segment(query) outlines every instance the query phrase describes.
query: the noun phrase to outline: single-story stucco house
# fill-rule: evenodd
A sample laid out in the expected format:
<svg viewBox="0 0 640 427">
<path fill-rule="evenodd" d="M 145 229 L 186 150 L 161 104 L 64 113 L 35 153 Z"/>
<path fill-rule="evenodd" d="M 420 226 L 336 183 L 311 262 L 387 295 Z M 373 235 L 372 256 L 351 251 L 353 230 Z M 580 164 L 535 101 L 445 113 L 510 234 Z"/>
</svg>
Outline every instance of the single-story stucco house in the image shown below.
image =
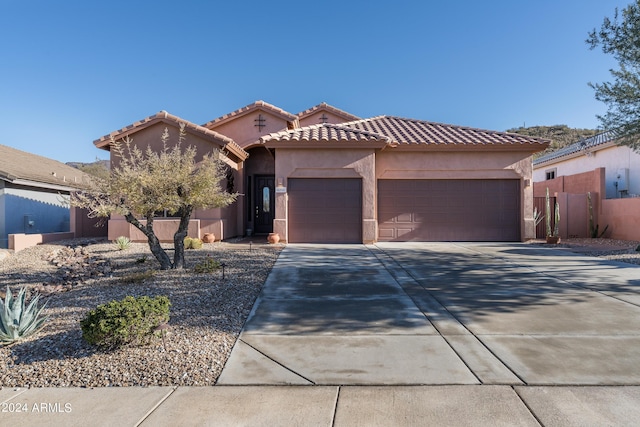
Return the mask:
<svg viewBox="0 0 640 427">
<path fill-rule="evenodd" d="M 60 162 L 0 144 L 0 248 L 18 249 L 51 239 L 66 238 L 101 235 L 101 231 L 93 227 L 95 223 L 77 210 L 69 206 L 70 193 L 87 184 L 90 178 L 86 173 Z"/>
<path fill-rule="evenodd" d="M 619 144 L 614 131 L 606 131 L 593 136 L 582 139 L 563 148 L 536 158 L 533 162 L 533 179 L 536 183 L 562 176 L 569 176 L 592 171 L 598 168 L 605 168 L 605 194 L 602 194 L 602 198 L 610 199 L 630 197 L 638 197 L 640 193 L 640 154 L 628 146 Z"/>
<path fill-rule="evenodd" d="M 188 232 L 193 237 L 210 231 L 220 239 L 251 234 L 257 235 L 277 232 L 285 242 L 366 243 L 381 241 L 521 241 L 534 237 L 531 154 L 545 149 L 550 141 L 520 135 L 390 116 L 380 116 L 364 119 L 323 103 L 295 115 L 261 100 L 201 125 L 197 125 L 163 111 L 94 141 L 97 147 L 109 150 L 111 138 L 118 140 L 128 136 L 141 148 L 161 146 L 160 136 L 166 127 L 176 137 L 181 122 L 186 124 L 187 142 L 203 153 L 216 148 L 227 154 L 226 161 L 232 171 L 227 187 L 242 194 L 236 203 L 226 208 L 195 212 Z M 140 241 L 145 237 L 120 217 L 112 217 L 109 223 L 109 239 L 124 235 Z M 163 239 L 170 240 L 178 222 L 168 218 L 157 223 Z"/>
<path fill-rule="evenodd" d="M 628 146 L 621 145 L 615 131 L 609 130 L 581 140 L 555 151 L 536 158 L 533 163 L 534 196 L 540 206 L 547 189 L 559 199 L 561 222 L 560 237 L 591 237 L 594 233 L 599 236 L 602 230 L 607 230 L 604 236 L 624 240 L 640 240 L 640 159 L 640 154 Z M 600 228 L 598 233 L 592 229 L 596 224 Z M 587 193 L 591 199 L 591 209 L 587 201 Z"/>
</svg>

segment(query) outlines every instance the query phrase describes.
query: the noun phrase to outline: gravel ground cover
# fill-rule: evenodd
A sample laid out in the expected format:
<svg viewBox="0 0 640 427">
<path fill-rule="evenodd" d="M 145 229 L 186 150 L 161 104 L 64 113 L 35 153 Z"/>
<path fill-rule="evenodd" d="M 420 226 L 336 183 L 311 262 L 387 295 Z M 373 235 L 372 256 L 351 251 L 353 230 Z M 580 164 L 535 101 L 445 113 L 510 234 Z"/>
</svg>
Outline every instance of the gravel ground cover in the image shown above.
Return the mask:
<svg viewBox="0 0 640 427">
<path fill-rule="evenodd" d="M 561 240 L 559 244 L 549 245 L 542 240 L 533 240 L 527 243 L 548 247 L 566 248 L 578 253 L 616 261 L 640 265 L 640 251 L 636 250 L 640 248 L 640 241 L 619 240 L 606 238 L 573 238 Z"/>
<path fill-rule="evenodd" d="M 27 285 L 31 292 L 40 292 L 48 305 L 44 313 L 50 317 L 42 331 L 23 341 L 0 348 L 0 387 L 129 386 L 177 385 L 186 386 L 203 386 L 215 384 L 257 296 L 281 249 L 279 245 L 237 245 L 225 243 L 204 244 L 202 249 L 185 251 L 188 268 L 183 271 L 160 271 L 146 243 L 133 243 L 128 250 L 118 251 L 112 242 L 76 240 L 36 246 L 11 255 L 0 261 L 0 289 L 3 298 L 7 284 L 16 293 L 20 286 Z M 165 332 L 165 339 L 156 338 L 148 346 L 130 346 L 110 351 L 101 350 L 83 341 L 79 322 L 90 309 L 113 300 L 122 300 L 126 295 L 147 296 L 167 295 L 171 302 L 169 327 Z M 222 269 L 209 273 L 194 273 L 192 266 L 209 257 L 225 264 L 223 279 Z M 137 283 L 138 275 L 153 269 L 153 276 Z"/>
<path fill-rule="evenodd" d="M 134 242 L 128 250 L 118 251 L 112 242 L 89 240 L 75 240 L 31 247 L 0 260 L 0 296 L 4 297 L 4 290 L 8 284 L 15 293 L 20 286 L 27 285 L 31 292 L 40 292 L 47 303 L 45 314 L 50 316 L 45 328 L 32 337 L 18 343 L 0 348 L 0 387 L 127 386 L 205 386 L 215 384 L 257 296 L 281 249 L 282 245 L 241 245 L 225 243 L 204 244 L 203 249 L 185 251 L 189 268 L 209 257 L 225 264 L 224 280 L 220 269 L 212 273 L 195 274 L 192 268 L 182 271 L 160 271 L 146 244 Z M 139 347 L 132 346 L 110 351 L 101 350 L 86 343 L 82 338 L 79 322 L 89 310 L 115 299 L 119 300 L 128 295 L 139 296 L 167 295 L 171 301 L 171 318 L 164 342 L 158 337 L 151 345 Z M 640 264 L 639 242 L 607 239 L 567 239 L 556 245 L 548 245 L 538 240 L 527 242 L 541 246 L 565 248 L 592 256 L 636 264 Z M 137 274 L 154 270 L 153 276 L 138 283 L 131 283 Z"/>
</svg>

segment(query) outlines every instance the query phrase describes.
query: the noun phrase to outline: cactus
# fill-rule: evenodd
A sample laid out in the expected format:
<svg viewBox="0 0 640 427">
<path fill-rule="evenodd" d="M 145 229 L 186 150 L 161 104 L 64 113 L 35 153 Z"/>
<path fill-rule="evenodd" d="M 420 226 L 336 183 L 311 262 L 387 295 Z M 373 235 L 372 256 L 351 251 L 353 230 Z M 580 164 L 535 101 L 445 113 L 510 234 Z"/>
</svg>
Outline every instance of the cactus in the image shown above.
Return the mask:
<svg viewBox="0 0 640 427">
<path fill-rule="evenodd" d="M 552 236 L 551 221 L 551 212 L 550 201 L 549 190 L 547 187 L 546 192 L 545 201 L 546 203 L 545 208 L 546 232 L 546 236 Z"/>
<path fill-rule="evenodd" d="M 556 202 L 555 205 L 555 221 L 553 234 L 554 238 L 559 236 L 559 229 L 560 215 L 560 211 L 558 202 Z"/>
<path fill-rule="evenodd" d="M 203 244 L 202 240 L 198 238 L 194 238 L 187 236 L 184 240 L 184 248 L 187 249 L 201 249 L 203 245 Z"/>
<path fill-rule="evenodd" d="M 14 342 L 27 337 L 39 331 L 43 326 L 48 317 L 39 317 L 47 304 L 38 308 L 39 294 L 32 298 L 28 306 L 26 304 L 26 287 L 21 288 L 16 298 L 14 298 L 8 285 L 4 302 L 0 298 L 0 342 L 7 343 Z"/>
</svg>

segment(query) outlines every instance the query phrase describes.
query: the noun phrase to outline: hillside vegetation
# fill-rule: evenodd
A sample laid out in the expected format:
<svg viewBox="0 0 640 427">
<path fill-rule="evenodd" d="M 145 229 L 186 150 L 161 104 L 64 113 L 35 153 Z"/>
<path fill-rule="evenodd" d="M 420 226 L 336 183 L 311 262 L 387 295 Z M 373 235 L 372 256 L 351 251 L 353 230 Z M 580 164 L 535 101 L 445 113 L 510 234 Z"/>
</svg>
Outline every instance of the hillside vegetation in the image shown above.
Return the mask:
<svg viewBox="0 0 640 427">
<path fill-rule="evenodd" d="M 552 126 L 541 126 L 523 127 L 508 129 L 507 132 L 515 133 L 527 136 L 538 137 L 549 139 L 552 141 L 548 149 L 542 152 L 536 154 L 536 157 L 559 149 L 576 142 L 583 138 L 590 137 L 602 131 L 590 129 L 569 128 L 567 125 L 554 125 Z"/>
</svg>

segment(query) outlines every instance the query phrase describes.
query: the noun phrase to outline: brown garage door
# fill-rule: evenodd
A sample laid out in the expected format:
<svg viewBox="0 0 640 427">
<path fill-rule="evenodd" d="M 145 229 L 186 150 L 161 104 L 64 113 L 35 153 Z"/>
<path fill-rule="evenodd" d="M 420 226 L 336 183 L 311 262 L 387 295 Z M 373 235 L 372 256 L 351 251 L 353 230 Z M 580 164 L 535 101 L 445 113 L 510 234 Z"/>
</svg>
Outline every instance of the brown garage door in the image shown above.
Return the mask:
<svg viewBox="0 0 640 427">
<path fill-rule="evenodd" d="M 378 220 L 380 241 L 520 241 L 520 201 L 519 180 L 378 180 Z"/>
<path fill-rule="evenodd" d="M 288 180 L 288 207 L 289 243 L 362 243 L 362 188 L 361 179 L 326 179 L 297 178 Z"/>
</svg>

